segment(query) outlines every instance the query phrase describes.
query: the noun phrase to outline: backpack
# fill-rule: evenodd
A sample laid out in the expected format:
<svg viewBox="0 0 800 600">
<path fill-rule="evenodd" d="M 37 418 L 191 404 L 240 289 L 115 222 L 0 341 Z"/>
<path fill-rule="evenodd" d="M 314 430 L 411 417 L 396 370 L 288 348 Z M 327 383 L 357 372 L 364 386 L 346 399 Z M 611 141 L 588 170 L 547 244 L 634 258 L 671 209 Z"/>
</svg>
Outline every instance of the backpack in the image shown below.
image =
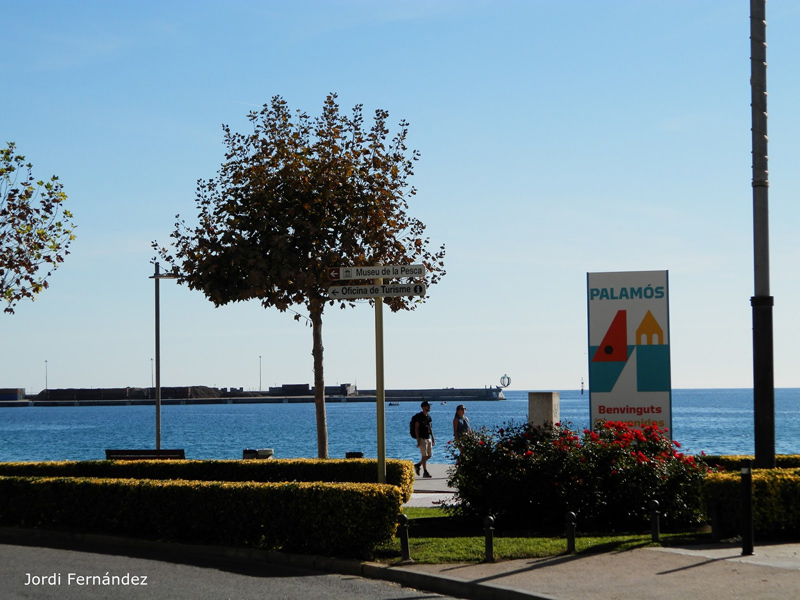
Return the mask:
<svg viewBox="0 0 800 600">
<path fill-rule="evenodd" d="M 416 440 L 417 438 L 415 428 L 415 423 L 416 423 L 418 419 L 417 418 L 418 413 L 413 415 L 410 421 L 410 434 L 412 438 Z"/>
</svg>

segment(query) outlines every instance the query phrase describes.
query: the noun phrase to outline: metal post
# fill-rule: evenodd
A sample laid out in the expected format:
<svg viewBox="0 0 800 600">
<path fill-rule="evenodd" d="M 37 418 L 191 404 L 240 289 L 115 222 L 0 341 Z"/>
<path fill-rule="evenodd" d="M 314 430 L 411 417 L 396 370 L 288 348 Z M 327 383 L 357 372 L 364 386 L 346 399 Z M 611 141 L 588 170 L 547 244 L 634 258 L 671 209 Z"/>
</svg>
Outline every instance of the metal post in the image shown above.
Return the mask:
<svg viewBox="0 0 800 600">
<path fill-rule="evenodd" d="M 487 516 L 484 520 L 485 544 L 485 562 L 494 562 L 494 550 L 493 546 L 494 536 L 494 518 L 491 516 Z"/>
<path fill-rule="evenodd" d="M 742 548 L 742 555 L 752 555 L 754 550 L 753 500 L 752 483 L 752 461 L 746 460 L 741 470 L 741 526 Z"/>
<path fill-rule="evenodd" d="M 409 534 L 408 516 L 401 513 L 398 518 L 399 522 L 399 532 L 401 543 L 401 559 L 404 561 L 410 561 L 411 559 L 410 555 Z"/>
<path fill-rule="evenodd" d="M 153 276 L 155 283 L 155 387 L 155 397 L 155 450 L 161 450 L 161 394 L 160 371 L 160 304 L 159 283 L 160 279 L 159 267 L 159 263 L 155 263 L 155 271 Z"/>
<path fill-rule="evenodd" d="M 576 549 L 575 539 L 576 535 L 576 524 L 577 518 L 575 512 L 567 512 L 565 518 L 567 538 L 567 553 L 575 553 Z"/>
<path fill-rule="evenodd" d="M 755 463 L 759 468 L 772 468 L 775 464 L 774 368 L 773 349 L 773 298 L 770 294 L 768 189 L 769 185 L 768 162 L 766 66 L 766 33 L 765 0 L 751 0 L 750 28 L 751 32 L 751 99 L 752 143 L 753 228 L 754 234 L 754 295 L 751 299 L 753 330 L 754 413 Z"/>
<path fill-rule="evenodd" d="M 376 395 L 377 429 L 377 453 L 378 483 L 386 483 L 385 425 L 385 399 L 384 366 L 383 318 L 383 297 L 376 297 L 375 302 L 375 324 L 376 346 Z M 374 284 L 380 287 L 383 283 L 383 278 L 377 278 Z"/>
<path fill-rule="evenodd" d="M 154 275 L 151 277 L 155 282 L 155 392 L 156 420 L 155 424 L 156 450 L 161 450 L 161 391 L 160 368 L 160 300 L 159 283 L 160 279 L 177 279 L 179 276 L 169 273 L 161 274 L 158 261 L 155 265 Z"/>
<path fill-rule="evenodd" d="M 651 518 L 651 538 L 652 542 L 657 543 L 660 541 L 660 503 L 654 499 L 649 502 L 649 507 Z"/>
<path fill-rule="evenodd" d="M 717 543 L 721 541 L 720 518 L 720 510 L 719 501 L 716 499 L 710 509 L 710 513 L 712 534 L 712 542 Z"/>
</svg>

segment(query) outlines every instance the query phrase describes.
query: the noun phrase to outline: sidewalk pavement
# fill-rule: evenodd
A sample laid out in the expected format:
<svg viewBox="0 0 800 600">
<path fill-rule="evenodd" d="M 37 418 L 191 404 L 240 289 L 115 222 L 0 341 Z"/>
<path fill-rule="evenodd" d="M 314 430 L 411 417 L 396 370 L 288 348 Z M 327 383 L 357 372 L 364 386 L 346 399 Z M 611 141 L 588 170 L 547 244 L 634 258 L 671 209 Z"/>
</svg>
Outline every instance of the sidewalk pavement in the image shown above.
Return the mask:
<svg viewBox="0 0 800 600">
<path fill-rule="evenodd" d="M 403 506 L 411 507 L 439 507 L 443 502 L 450 501 L 453 497 L 453 491 L 447 484 L 448 471 L 453 465 L 427 463 L 428 471 L 432 476 L 431 478 L 424 478 L 420 476 L 415 477 L 414 488 L 410 501 Z"/>
<path fill-rule="evenodd" d="M 743 556 L 739 544 L 720 544 L 663 548 L 650 548 L 586 555 L 564 555 L 542 559 L 500 560 L 493 563 L 433 565 L 372 566 L 379 573 L 366 575 L 392 579 L 406 585 L 457 596 L 473 598 L 531 598 L 567 600 L 617 600 L 624 597 L 633 600 L 674 600 L 678 598 L 696 598 L 702 600 L 756 599 L 761 600 L 800 598 L 800 543 L 759 545 L 757 540 L 753 556 Z M 428 464 L 431 479 L 416 479 L 412 498 L 405 506 L 436 506 L 453 495 L 446 482 L 449 466 Z"/>
</svg>

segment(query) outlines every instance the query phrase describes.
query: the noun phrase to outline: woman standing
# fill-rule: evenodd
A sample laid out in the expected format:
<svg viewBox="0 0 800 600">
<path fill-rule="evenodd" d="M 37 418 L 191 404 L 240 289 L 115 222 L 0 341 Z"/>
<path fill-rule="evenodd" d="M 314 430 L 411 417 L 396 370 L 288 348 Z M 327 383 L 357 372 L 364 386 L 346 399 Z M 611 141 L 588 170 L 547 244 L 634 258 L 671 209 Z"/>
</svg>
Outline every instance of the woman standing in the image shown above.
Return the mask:
<svg viewBox="0 0 800 600">
<path fill-rule="evenodd" d="M 455 416 L 453 420 L 453 434 L 456 441 L 463 435 L 471 430 L 468 417 L 465 414 L 465 406 L 461 404 L 457 406 Z"/>
</svg>

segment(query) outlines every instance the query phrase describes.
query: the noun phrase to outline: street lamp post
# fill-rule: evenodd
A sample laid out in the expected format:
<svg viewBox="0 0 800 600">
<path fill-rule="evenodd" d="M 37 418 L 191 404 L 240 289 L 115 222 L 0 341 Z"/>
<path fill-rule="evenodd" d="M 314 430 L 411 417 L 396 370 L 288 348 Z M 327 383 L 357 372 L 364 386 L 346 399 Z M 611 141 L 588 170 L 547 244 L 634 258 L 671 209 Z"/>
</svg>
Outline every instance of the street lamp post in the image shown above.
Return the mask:
<svg viewBox="0 0 800 600">
<path fill-rule="evenodd" d="M 755 466 L 761 468 L 775 468 L 774 362 L 773 337 L 773 308 L 774 300 L 770 293 L 768 192 L 769 186 L 768 161 L 766 68 L 766 31 L 765 0 L 751 0 L 751 96 L 752 152 L 753 224 L 754 230 L 754 294 L 751 298 L 753 333 L 754 411 L 754 434 Z"/>
<path fill-rule="evenodd" d="M 155 401 L 156 412 L 155 421 L 155 446 L 156 450 L 161 450 L 161 394 L 160 371 L 160 302 L 159 283 L 160 279 L 177 279 L 176 275 L 165 273 L 160 273 L 159 265 L 156 261 L 154 275 L 150 278 L 155 280 L 155 392 L 156 396 Z"/>
</svg>

